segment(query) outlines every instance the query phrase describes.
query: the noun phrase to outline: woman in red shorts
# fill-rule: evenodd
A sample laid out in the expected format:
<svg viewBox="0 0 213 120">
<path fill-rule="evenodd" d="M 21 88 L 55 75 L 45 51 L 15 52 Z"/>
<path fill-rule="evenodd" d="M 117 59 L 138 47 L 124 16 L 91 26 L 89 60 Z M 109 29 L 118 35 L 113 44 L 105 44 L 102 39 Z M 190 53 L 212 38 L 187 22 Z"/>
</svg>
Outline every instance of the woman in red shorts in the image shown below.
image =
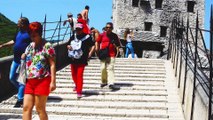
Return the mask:
<svg viewBox="0 0 213 120">
<path fill-rule="evenodd" d="M 26 62 L 27 80 L 25 90 L 24 100 L 23 111 L 23 120 L 31 120 L 32 118 L 32 110 L 34 106 L 35 105 L 37 113 L 38 113 L 40 119 L 43 120 L 48 120 L 48 117 L 46 111 L 46 106 L 47 98 L 50 92 L 56 89 L 56 76 L 55 57 L 55 53 L 54 49 L 51 44 L 42 39 L 42 25 L 38 22 L 31 22 L 29 26 L 29 31 L 30 37 L 33 42 L 26 48 L 25 52 L 22 56 L 22 60 L 23 59 L 25 58 Z"/>
</svg>

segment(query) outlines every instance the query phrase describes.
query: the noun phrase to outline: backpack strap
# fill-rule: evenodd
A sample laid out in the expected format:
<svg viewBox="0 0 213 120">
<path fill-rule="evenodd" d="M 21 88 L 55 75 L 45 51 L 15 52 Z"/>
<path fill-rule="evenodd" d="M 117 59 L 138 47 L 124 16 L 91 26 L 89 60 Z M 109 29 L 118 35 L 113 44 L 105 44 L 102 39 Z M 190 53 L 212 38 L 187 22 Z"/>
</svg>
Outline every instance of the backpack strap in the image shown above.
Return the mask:
<svg viewBox="0 0 213 120">
<path fill-rule="evenodd" d="M 86 36 L 85 36 L 81 39 L 80 39 L 82 42 L 90 37 L 91 36 L 87 34 Z M 76 36 L 76 35 L 75 33 L 75 38 L 73 38 L 78 40 Z"/>
</svg>

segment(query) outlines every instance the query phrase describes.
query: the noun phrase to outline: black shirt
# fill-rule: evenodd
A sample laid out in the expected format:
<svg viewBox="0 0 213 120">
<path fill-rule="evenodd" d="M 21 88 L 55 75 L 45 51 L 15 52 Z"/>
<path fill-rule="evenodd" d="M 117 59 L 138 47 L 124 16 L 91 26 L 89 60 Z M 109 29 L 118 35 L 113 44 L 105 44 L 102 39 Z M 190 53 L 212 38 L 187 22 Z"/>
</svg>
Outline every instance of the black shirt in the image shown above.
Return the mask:
<svg viewBox="0 0 213 120">
<path fill-rule="evenodd" d="M 93 46 L 94 46 L 95 42 L 93 41 L 91 36 L 88 37 L 90 38 L 88 38 L 82 42 L 82 44 L 81 48 L 83 52 L 83 56 L 82 54 L 81 58 L 77 59 L 73 58 L 69 58 L 70 60 L 70 64 L 85 64 L 87 65 L 88 64 L 87 60 L 88 62 L 88 57 L 90 48 Z M 80 35 L 76 35 L 77 38 L 78 39 L 80 40 L 81 39 L 87 35 L 88 34 L 84 34 Z M 71 41 L 69 43 L 73 40 L 74 40 L 74 36 L 75 36 L 74 34 L 70 39 Z"/>
</svg>

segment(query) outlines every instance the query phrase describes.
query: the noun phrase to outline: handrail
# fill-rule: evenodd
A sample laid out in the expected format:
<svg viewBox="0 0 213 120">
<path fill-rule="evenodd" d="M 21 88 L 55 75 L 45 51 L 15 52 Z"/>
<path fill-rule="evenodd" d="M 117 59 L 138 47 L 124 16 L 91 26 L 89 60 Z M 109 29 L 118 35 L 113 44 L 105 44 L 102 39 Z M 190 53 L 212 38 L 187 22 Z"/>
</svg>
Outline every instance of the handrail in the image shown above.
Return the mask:
<svg viewBox="0 0 213 120">
<path fill-rule="evenodd" d="M 60 16 L 60 20 L 58 21 L 47 21 L 47 16 L 45 15 L 44 21 L 40 22 L 43 26 L 43 35 L 42 37 L 46 40 L 52 43 L 54 43 L 69 39 L 72 34 L 71 30 L 70 29 L 69 31 L 70 27 L 69 25 L 65 26 L 62 26 L 63 21 Z M 10 40 L 14 38 L 15 34 L 5 33 L 0 33 L 0 37 L 2 38 L 2 37 L 6 39 L 4 40 Z M 10 26 L 14 26 L 14 29 L 17 29 L 17 25 L 15 24 L 14 24 L 5 23 L 0 25 L 0 29 L 2 27 Z"/>
<path fill-rule="evenodd" d="M 187 21 L 187 25 L 186 27 L 183 23 L 183 18 L 181 23 L 180 20 L 179 16 L 175 16 L 172 22 L 169 40 L 168 54 L 167 59 L 171 59 L 173 63 L 173 69 L 176 64 L 175 73 L 176 76 L 178 63 L 180 63 L 179 66 L 179 71 L 181 71 L 182 67 L 182 57 L 185 61 L 185 65 L 186 63 L 185 69 L 186 71 L 184 79 L 183 94 L 182 104 L 184 104 L 186 83 L 187 69 L 188 67 L 193 73 L 193 87 L 191 113 L 191 117 L 190 119 L 192 120 L 193 116 L 194 106 L 195 91 L 197 86 L 196 87 L 196 82 L 198 82 L 205 93 L 209 98 L 209 115 L 208 120 L 210 120 L 212 115 L 212 110 L 211 105 L 213 104 L 212 97 L 212 71 L 213 73 L 212 64 L 212 56 L 213 42 L 212 44 L 213 38 L 213 19 L 212 15 L 213 9 L 211 12 L 211 29 L 209 30 L 205 30 L 199 27 L 198 12 L 197 14 L 196 23 L 196 27 L 190 27 L 189 24 L 189 17 L 188 15 Z M 203 36 L 204 32 L 208 32 L 210 35 L 211 40 L 210 47 L 210 51 L 208 51 L 208 50 L 204 41 L 205 41 Z M 179 33 L 178 29 L 183 29 L 183 33 Z M 180 85 L 180 79 L 178 82 L 178 89 Z M 177 36 L 182 36 L 178 39 Z M 181 74 L 181 72 L 179 72 L 179 77 Z M 202 44 L 202 45 L 198 44 L 198 42 Z M 180 62 L 178 62 L 178 59 L 180 59 Z"/>
</svg>

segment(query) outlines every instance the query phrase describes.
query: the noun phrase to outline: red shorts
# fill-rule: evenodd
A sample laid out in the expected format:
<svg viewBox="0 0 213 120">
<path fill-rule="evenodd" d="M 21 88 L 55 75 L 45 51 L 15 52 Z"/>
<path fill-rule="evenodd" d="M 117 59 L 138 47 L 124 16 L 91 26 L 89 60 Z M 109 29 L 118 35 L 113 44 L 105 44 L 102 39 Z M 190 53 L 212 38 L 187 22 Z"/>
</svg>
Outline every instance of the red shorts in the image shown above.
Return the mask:
<svg viewBox="0 0 213 120">
<path fill-rule="evenodd" d="M 31 94 L 44 96 L 48 96 L 50 92 L 50 88 L 48 87 L 50 87 L 51 77 L 49 77 L 51 76 L 40 79 L 35 78 L 33 79 L 28 79 L 26 83 L 25 90 L 25 92 L 23 93 L 27 94 Z"/>
</svg>

